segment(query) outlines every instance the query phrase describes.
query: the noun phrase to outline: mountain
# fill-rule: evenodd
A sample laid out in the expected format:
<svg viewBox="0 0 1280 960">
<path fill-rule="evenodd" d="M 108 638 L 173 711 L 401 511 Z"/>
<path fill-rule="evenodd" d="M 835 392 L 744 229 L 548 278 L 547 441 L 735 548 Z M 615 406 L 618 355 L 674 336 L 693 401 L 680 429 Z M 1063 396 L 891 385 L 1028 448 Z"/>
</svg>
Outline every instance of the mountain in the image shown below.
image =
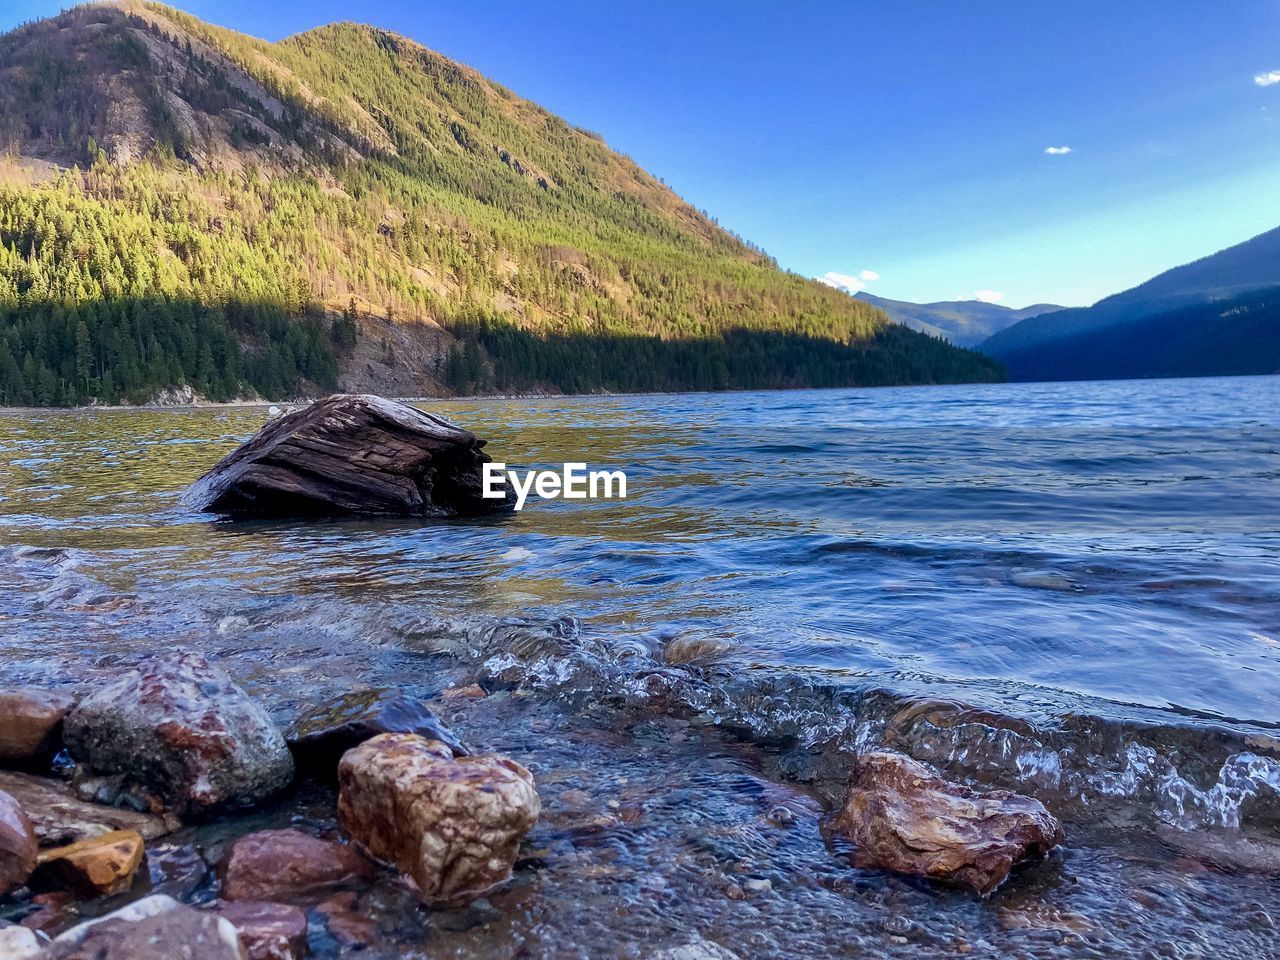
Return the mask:
<svg viewBox="0 0 1280 960">
<path fill-rule="evenodd" d="M 1066 334 L 1038 345 L 1000 355 L 1015 379 L 1043 381 L 1091 379 L 1131 379 L 1161 377 L 1280 374 L 1280 286 L 1213 301 L 1175 308 L 1112 325 Z"/>
<path fill-rule="evenodd" d="M 1214 254 L 1170 270 L 1138 286 L 1105 299 L 1088 308 L 1066 310 L 1026 319 L 995 334 L 979 346 L 982 351 L 1004 362 L 1015 379 L 1087 379 L 1126 376 L 1212 375 L 1280 372 L 1280 321 L 1274 305 L 1280 284 L 1280 228 Z"/>
<path fill-rule="evenodd" d="M 1014 309 L 978 300 L 946 301 L 921 304 L 882 298 L 863 291 L 856 294 L 856 298 L 884 311 L 891 320 L 935 337 L 939 337 L 961 347 L 974 347 L 996 332 L 1024 319 L 1065 309 L 1056 305 L 1038 304 L 1019 309 Z"/>
<path fill-rule="evenodd" d="M 131 1 L 83 6 L 0 36 L 0 404 L 58 404 L 147 398 L 163 387 L 181 384 L 215 400 L 251 394 L 279 397 L 333 388 L 407 395 L 454 393 L 661 390 L 940 382 L 999 379 L 999 365 L 892 323 L 877 309 L 778 268 L 771 258 L 723 228 L 603 141 L 465 67 L 399 35 L 352 23 L 332 24 L 272 44 L 211 25 L 162 5 Z"/>
</svg>

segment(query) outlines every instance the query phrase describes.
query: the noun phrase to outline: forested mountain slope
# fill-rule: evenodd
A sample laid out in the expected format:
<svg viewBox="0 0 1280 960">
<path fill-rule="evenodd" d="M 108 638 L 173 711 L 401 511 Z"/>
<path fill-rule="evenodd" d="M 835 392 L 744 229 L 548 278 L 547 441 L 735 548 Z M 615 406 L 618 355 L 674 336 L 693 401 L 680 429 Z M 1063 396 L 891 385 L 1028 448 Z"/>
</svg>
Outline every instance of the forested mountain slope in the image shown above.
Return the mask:
<svg viewBox="0 0 1280 960">
<path fill-rule="evenodd" d="M 1091 307 L 1049 313 L 1024 320 L 997 333 L 980 345 L 983 352 L 1016 364 L 1019 358 L 1051 353 L 1063 341 L 1108 328 L 1133 324 L 1161 315 L 1214 316 L 1213 305 L 1221 305 L 1220 316 L 1231 316 L 1232 305 L 1249 295 L 1280 286 L 1280 229 L 1276 229 L 1211 255 L 1166 271 L 1138 286 L 1102 300 Z M 1231 326 L 1214 323 L 1214 328 L 1229 339 L 1214 352 L 1221 357 L 1224 348 L 1230 349 Z M 1246 336 L 1233 346 L 1248 363 L 1251 340 Z M 1093 375 L 1081 367 L 1074 379 Z M 1269 302 L 1268 295 L 1253 299 L 1259 303 Z M 1055 368 L 1066 371 L 1066 364 L 1054 363 Z M 1028 379 L 1028 372 L 1014 374 Z M 1256 311 L 1250 310 L 1249 315 L 1256 318 Z"/>
<path fill-rule="evenodd" d="M 1125 379 L 1159 377 L 1280 374 L 1280 286 L 1202 303 L 1176 307 L 1123 322 L 1066 333 L 1053 339 L 1008 350 L 999 354 L 1016 380 Z"/>
<path fill-rule="evenodd" d="M 770 258 L 720 227 L 605 143 L 471 70 L 398 35 L 355 24 L 334 24 L 271 44 L 212 26 L 161 5 L 131 1 L 79 7 L 0 38 L 0 404 L 59 404 L 146 398 L 161 386 L 186 383 L 213 400 L 253 393 L 274 397 L 341 386 L 390 393 L 682 389 L 933 382 L 998 378 L 996 363 L 890 323 L 876 308 L 777 268 Z"/>
</svg>

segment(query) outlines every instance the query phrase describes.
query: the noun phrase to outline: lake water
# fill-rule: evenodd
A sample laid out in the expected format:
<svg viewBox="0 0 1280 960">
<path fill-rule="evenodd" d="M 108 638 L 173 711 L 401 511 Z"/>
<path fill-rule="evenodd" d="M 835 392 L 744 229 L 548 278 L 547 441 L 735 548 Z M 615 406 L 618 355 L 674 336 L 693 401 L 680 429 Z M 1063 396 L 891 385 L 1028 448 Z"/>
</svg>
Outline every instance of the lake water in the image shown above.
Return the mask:
<svg viewBox="0 0 1280 960">
<path fill-rule="evenodd" d="M 830 801 L 849 751 L 884 742 L 970 781 L 1021 788 L 1087 831 L 1138 829 L 1167 837 L 1242 835 L 1259 844 L 1280 837 L 1280 378 L 1229 379 L 438 402 L 422 405 L 487 438 L 494 458 L 525 467 L 576 461 L 628 472 L 628 500 L 538 501 L 512 517 L 474 522 L 329 521 L 227 523 L 184 510 L 180 491 L 267 420 L 265 408 L 0 413 L 0 651 L 3 679 L 47 683 L 87 679 L 154 650 L 184 643 L 213 652 L 282 718 L 324 692 L 391 683 L 438 694 L 447 670 L 609 727 L 611 717 L 658 716 L 753 744 L 755 771 Z"/>
</svg>

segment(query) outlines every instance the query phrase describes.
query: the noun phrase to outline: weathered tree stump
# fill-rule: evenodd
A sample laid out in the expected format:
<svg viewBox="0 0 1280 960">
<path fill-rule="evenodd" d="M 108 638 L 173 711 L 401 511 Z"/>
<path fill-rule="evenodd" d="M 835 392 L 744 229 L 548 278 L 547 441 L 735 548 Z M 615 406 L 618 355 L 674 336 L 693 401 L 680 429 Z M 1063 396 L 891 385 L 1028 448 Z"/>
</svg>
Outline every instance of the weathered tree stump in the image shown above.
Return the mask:
<svg viewBox="0 0 1280 960">
<path fill-rule="evenodd" d="M 483 465 L 491 460 L 482 450 L 485 441 L 439 417 L 398 402 L 374 396 L 339 394 L 317 401 L 306 408 L 271 421 L 242 446 L 224 458 L 186 491 L 185 502 L 196 509 L 227 515 L 286 516 L 349 514 L 442 517 L 473 515 L 510 509 L 515 497 L 508 485 L 506 499 L 483 498 Z"/>
</svg>

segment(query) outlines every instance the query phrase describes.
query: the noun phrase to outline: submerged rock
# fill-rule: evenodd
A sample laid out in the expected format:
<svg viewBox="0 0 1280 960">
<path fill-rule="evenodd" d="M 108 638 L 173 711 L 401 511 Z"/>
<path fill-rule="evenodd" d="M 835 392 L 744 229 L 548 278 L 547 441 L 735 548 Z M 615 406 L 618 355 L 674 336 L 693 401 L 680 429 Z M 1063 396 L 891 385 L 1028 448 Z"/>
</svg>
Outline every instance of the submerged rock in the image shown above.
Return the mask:
<svg viewBox="0 0 1280 960">
<path fill-rule="evenodd" d="M 477 898 L 510 877 L 520 842 L 539 817 L 540 803 L 531 773 L 513 760 L 496 756 L 455 757 L 447 744 L 410 734 L 382 734 L 353 749 L 343 757 L 339 769 L 339 818 L 345 830 L 373 856 L 411 876 L 427 901 L 459 901 Z"/>
<path fill-rule="evenodd" d="M 124 892 L 130 888 L 143 856 L 144 844 L 142 836 L 134 830 L 117 831 L 62 847 L 40 851 L 38 865 L 31 879 L 32 885 L 47 888 L 64 888 L 85 896 L 106 896 Z"/>
<path fill-rule="evenodd" d="M 37 853 L 37 839 L 31 822 L 18 801 L 8 794 L 0 791 L 0 897 L 25 883 L 36 865 Z"/>
<path fill-rule="evenodd" d="M 660 950 L 650 955 L 651 960 L 739 960 L 738 955 L 732 951 L 713 942 L 699 938 L 685 944 Z"/>
<path fill-rule="evenodd" d="M 0 960 L 29 960 L 38 956 L 42 948 L 39 940 L 35 932 L 23 926 L 17 925 L 5 925 L 5 921 L 0 921 Z"/>
<path fill-rule="evenodd" d="M 65 719 L 64 738 L 73 756 L 95 773 L 123 775 L 128 781 L 156 795 L 167 808 L 183 816 L 252 805 L 290 784 L 293 772 L 292 757 L 281 734 L 265 712 L 220 670 L 200 654 L 183 650 L 157 658 L 110 683 L 80 703 Z"/>
<path fill-rule="evenodd" d="M 335 781 L 340 759 L 346 751 L 381 733 L 413 733 L 445 743 L 457 755 L 467 755 L 469 751 L 424 702 L 393 691 L 385 689 L 350 693 L 309 709 L 297 719 L 287 732 L 286 738 L 293 752 L 299 772 Z"/>
<path fill-rule="evenodd" d="M 410 406 L 374 396 L 337 394 L 316 402 L 303 409 L 269 421 L 252 439 L 224 458 L 188 490 L 185 499 L 193 508 L 228 515 L 290 516 L 336 514 L 444 516 L 472 515 L 510 508 L 515 496 L 504 482 L 505 498 L 483 499 L 483 465 L 491 459 L 481 451 L 485 441 L 443 419 Z"/>
<path fill-rule="evenodd" d="M 375 874 L 373 865 L 353 847 L 322 839 L 291 829 L 257 831 L 238 838 L 225 854 L 219 870 L 222 898 L 231 901 L 245 900 L 266 901 L 305 898 L 353 883 L 371 881 Z"/>
<path fill-rule="evenodd" d="M 234 927 L 229 921 L 211 912 L 197 910 L 181 904 L 166 895 L 153 895 L 105 916 L 79 925 L 56 938 L 41 956 L 41 960 L 248 960 Z"/>
<path fill-rule="evenodd" d="M 122 809 L 84 801 L 75 797 L 68 786 L 60 781 L 12 771 L 0 771 L 0 790 L 12 795 L 28 814 L 39 843 L 43 846 L 65 845 L 118 830 L 135 830 L 147 840 L 156 839 L 176 829 L 181 824 L 174 818 Z"/>
<path fill-rule="evenodd" d="M 350 891 L 326 899 L 316 907 L 316 912 L 324 918 L 326 928 L 333 939 L 342 946 L 359 949 L 372 944 L 377 938 L 377 926 L 370 917 L 361 914 L 357 909 L 357 896 Z"/>
<path fill-rule="evenodd" d="M 63 719 L 75 703 L 75 698 L 61 692 L 31 688 L 0 690 L 0 762 L 22 763 L 50 756 L 59 748 Z"/>
<path fill-rule="evenodd" d="M 855 846 L 851 859 L 858 867 L 891 870 L 967 887 L 984 896 L 996 888 L 1019 860 L 1045 854 L 1065 838 L 1058 821 L 1035 799 L 1002 790 L 981 792 L 943 780 L 923 765 L 903 755 L 883 752 L 861 755 L 854 765 L 844 806 L 827 825 L 829 829 L 847 837 Z"/>
<path fill-rule="evenodd" d="M 295 906 L 280 903 L 240 901 L 219 904 L 217 913 L 235 927 L 249 960 L 300 960 L 307 952 L 307 919 L 302 910 Z"/>
</svg>

